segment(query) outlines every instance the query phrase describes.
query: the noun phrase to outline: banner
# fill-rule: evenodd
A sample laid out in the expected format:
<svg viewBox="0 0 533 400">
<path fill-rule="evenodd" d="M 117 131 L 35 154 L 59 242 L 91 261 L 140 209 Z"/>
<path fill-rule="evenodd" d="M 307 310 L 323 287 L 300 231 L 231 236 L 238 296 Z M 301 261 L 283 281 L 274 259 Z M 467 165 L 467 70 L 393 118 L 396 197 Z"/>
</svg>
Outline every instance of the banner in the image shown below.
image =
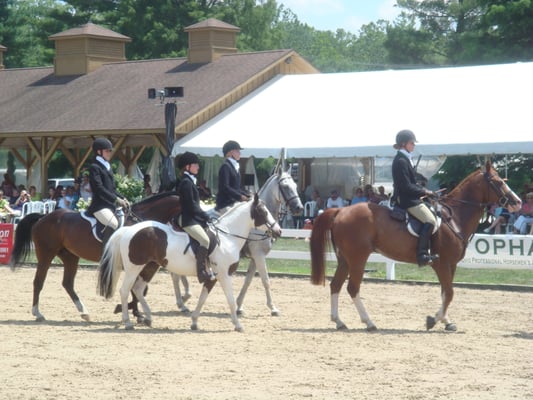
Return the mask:
<svg viewBox="0 0 533 400">
<path fill-rule="evenodd" d="M 476 234 L 470 242 L 463 260 L 458 263 L 459 267 L 476 268 L 516 269 L 533 269 L 533 236 L 529 235 L 496 235 Z"/>
<path fill-rule="evenodd" d="M 13 246 L 13 232 L 14 234 L 13 224 L 1 223 L 0 226 L 0 264 L 8 264 L 9 262 Z"/>
</svg>

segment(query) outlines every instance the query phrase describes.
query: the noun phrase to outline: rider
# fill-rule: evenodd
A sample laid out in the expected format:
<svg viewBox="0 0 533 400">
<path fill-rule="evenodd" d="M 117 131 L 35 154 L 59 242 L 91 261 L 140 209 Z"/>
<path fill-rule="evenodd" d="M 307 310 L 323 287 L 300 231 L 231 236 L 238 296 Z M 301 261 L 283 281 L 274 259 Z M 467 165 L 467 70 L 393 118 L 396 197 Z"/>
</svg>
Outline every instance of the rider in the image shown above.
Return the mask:
<svg viewBox="0 0 533 400">
<path fill-rule="evenodd" d="M 177 188 L 178 195 L 180 196 L 181 208 L 181 213 L 178 219 L 178 223 L 187 234 L 194 239 L 199 242 L 199 247 L 196 253 L 196 263 L 199 283 L 216 279 L 211 270 L 207 268 L 208 249 L 210 240 L 204 228 L 205 228 L 209 218 L 206 212 L 201 209 L 200 204 L 199 192 L 196 186 L 196 176 L 199 170 L 199 160 L 196 154 L 189 152 L 185 152 L 179 158 L 177 162 L 178 167 L 181 173 L 181 180 Z"/>
<path fill-rule="evenodd" d="M 216 198 L 216 211 L 222 213 L 236 202 L 249 200 L 250 194 L 241 188 L 241 177 L 239 169 L 240 152 L 242 149 L 238 142 L 229 139 L 223 146 L 222 151 L 226 159 L 219 170 L 218 179 L 218 192 Z"/>
<path fill-rule="evenodd" d="M 129 208 L 130 205 L 127 199 L 123 198 L 116 190 L 114 178 L 110 163 L 113 149 L 112 144 L 107 138 L 98 138 L 93 141 L 92 147 L 95 157 L 94 161 L 89 168 L 89 179 L 92 195 L 92 199 L 87 211 L 105 226 L 102 242 L 104 245 L 112 234 L 118 227 L 118 221 L 115 212 L 116 206 L 125 208 Z"/>
<path fill-rule="evenodd" d="M 405 210 L 423 223 L 419 236 L 417 246 L 417 261 L 420 267 L 431 263 L 439 256 L 429 254 L 430 244 L 430 240 L 433 230 L 437 223 L 436 217 L 421 198 L 425 196 L 434 196 L 433 192 L 420 185 L 416 181 L 416 172 L 413 165 L 412 156 L 416 141 L 416 138 L 413 132 L 409 130 L 402 130 L 396 136 L 396 143 L 393 147 L 398 150 L 392 164 L 393 186 L 394 184 L 393 202 Z"/>
</svg>

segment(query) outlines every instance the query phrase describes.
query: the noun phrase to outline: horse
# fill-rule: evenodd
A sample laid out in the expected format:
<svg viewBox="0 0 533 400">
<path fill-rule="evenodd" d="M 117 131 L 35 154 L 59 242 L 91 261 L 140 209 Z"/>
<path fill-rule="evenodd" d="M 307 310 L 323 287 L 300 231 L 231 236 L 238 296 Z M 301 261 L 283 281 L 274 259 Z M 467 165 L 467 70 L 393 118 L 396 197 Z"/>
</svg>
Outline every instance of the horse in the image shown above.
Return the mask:
<svg viewBox="0 0 533 400">
<path fill-rule="evenodd" d="M 45 281 L 49 267 L 56 256 L 60 258 L 64 266 L 64 271 L 62 284 L 80 313 L 83 320 L 90 321 L 89 312 L 74 290 L 74 283 L 80 258 L 92 261 L 99 261 L 103 248 L 102 243 L 95 238 L 91 231 L 90 223 L 82 217 L 80 212 L 66 209 L 57 209 L 51 213 L 43 215 L 34 213 L 28 215 L 20 221 L 16 228 L 14 245 L 10 262 L 13 269 L 25 261 L 31 252 L 31 244 L 33 240 L 37 261 L 37 267 L 33 284 L 33 298 L 32 313 L 38 322 L 46 320 L 39 310 L 39 297 Z M 126 215 L 126 224 L 132 224 L 147 219 L 156 220 L 163 223 L 168 221 L 182 210 L 179 199 L 175 192 L 167 192 L 149 197 L 133 205 Z M 159 266 L 150 264 L 144 273 L 149 274 Z"/>
<path fill-rule="evenodd" d="M 369 203 L 361 203 L 351 206 L 327 210 L 315 219 L 310 241 L 311 263 L 311 283 L 316 285 L 325 284 L 325 245 L 331 242 L 337 258 L 337 266 L 330 284 L 331 320 L 336 323 L 336 329 L 347 329 L 345 324 L 339 319 L 338 306 L 339 291 L 348 277 L 347 290 L 360 316 L 368 331 L 376 331 L 376 325 L 371 321 L 360 296 L 360 288 L 367 259 L 372 252 L 377 252 L 395 260 L 416 264 L 416 238 L 408 232 L 405 223 L 391 218 L 389 207 Z M 464 256 L 468 243 L 475 232 L 484 210 L 489 203 L 497 202 L 512 212 L 520 209 L 521 200 L 507 185 L 488 161 L 484 166 L 468 175 L 462 182 L 451 191 L 437 200 L 437 207 L 441 206 L 442 224 L 431 239 L 431 252 L 440 256 L 431 265 L 440 282 L 442 303 L 435 316 L 427 316 L 425 329 L 430 330 L 439 322 L 443 323 L 446 331 L 457 331 L 457 326 L 448 318 L 448 308 L 453 298 L 453 281 L 457 264 Z"/>
<path fill-rule="evenodd" d="M 250 232 L 248 240 L 241 253 L 242 256 L 249 257 L 250 261 L 243 286 L 237 298 L 237 311 L 238 315 L 242 315 L 244 311 L 242 306 L 246 293 L 257 270 L 259 273 L 266 295 L 266 304 L 270 311 L 272 316 L 279 316 L 281 311 L 274 305 L 270 288 L 270 282 L 266 262 L 266 257 L 270 251 L 273 245 L 273 240 L 270 236 L 265 236 L 263 231 L 255 229 Z M 282 166 L 278 163 L 273 173 L 267 180 L 258 192 L 259 199 L 263 201 L 275 220 L 279 221 L 280 205 L 284 202 L 288 207 L 293 215 L 297 215 L 303 211 L 303 206 L 297 190 L 297 186 L 292 177 L 288 171 L 284 171 Z M 189 312 L 189 310 L 184 304 L 184 299 L 182 299 L 179 284 L 180 277 L 174 274 L 171 274 L 174 286 L 176 298 L 176 303 L 181 312 Z"/>
<path fill-rule="evenodd" d="M 127 330 L 133 329 L 127 308 L 128 294 L 133 291 L 141 304 L 145 315 L 144 324 L 151 326 L 152 315 L 143 293 L 147 283 L 137 277 L 148 263 L 155 263 L 178 275 L 196 276 L 196 258 L 189 244 L 190 238 L 186 233 L 175 231 L 171 226 L 153 221 L 146 221 L 135 225 L 121 228 L 112 235 L 105 247 L 100 263 L 97 288 L 103 297 L 108 298 L 113 296 L 122 269 L 126 271 L 120 291 L 122 307 L 122 322 Z M 250 232 L 254 227 L 265 226 L 277 234 L 281 234 L 281 229 L 264 204 L 256 194 L 253 199 L 246 202 L 238 203 L 220 217 L 212 229 L 219 242 L 209 257 L 210 264 L 220 281 L 230 308 L 231 318 L 236 331 L 242 332 L 243 330 L 236 313 L 237 308 L 232 291 L 232 274 L 238 263 L 241 250 L 245 243 Z M 192 330 L 198 330 L 198 318 L 202 307 L 209 293 L 216 281 L 209 281 L 204 283 L 196 309 L 192 313 Z"/>
</svg>

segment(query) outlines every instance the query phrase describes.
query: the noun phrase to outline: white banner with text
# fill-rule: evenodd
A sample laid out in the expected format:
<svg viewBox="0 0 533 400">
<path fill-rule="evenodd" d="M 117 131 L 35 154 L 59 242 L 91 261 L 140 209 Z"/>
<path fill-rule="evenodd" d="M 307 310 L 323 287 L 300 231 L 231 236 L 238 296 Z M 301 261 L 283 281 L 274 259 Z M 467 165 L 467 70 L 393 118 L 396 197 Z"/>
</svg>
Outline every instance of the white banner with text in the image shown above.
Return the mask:
<svg viewBox="0 0 533 400">
<path fill-rule="evenodd" d="M 473 238 L 468 247 L 464 259 L 459 263 L 459 267 L 474 268 L 518 269 L 533 269 L 533 236 L 529 235 L 496 235 L 476 234 Z"/>
</svg>

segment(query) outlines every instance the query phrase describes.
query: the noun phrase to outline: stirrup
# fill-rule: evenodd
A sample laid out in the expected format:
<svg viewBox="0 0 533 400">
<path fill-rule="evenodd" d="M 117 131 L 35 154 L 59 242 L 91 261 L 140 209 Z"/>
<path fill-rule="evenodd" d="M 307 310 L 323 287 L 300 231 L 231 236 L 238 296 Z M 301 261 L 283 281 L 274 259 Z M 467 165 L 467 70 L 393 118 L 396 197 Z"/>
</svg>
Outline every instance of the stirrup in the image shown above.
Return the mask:
<svg viewBox="0 0 533 400">
<path fill-rule="evenodd" d="M 417 257 L 418 266 L 421 267 L 428 265 L 431 265 L 435 260 L 439 259 L 439 255 L 422 254 Z"/>
</svg>

